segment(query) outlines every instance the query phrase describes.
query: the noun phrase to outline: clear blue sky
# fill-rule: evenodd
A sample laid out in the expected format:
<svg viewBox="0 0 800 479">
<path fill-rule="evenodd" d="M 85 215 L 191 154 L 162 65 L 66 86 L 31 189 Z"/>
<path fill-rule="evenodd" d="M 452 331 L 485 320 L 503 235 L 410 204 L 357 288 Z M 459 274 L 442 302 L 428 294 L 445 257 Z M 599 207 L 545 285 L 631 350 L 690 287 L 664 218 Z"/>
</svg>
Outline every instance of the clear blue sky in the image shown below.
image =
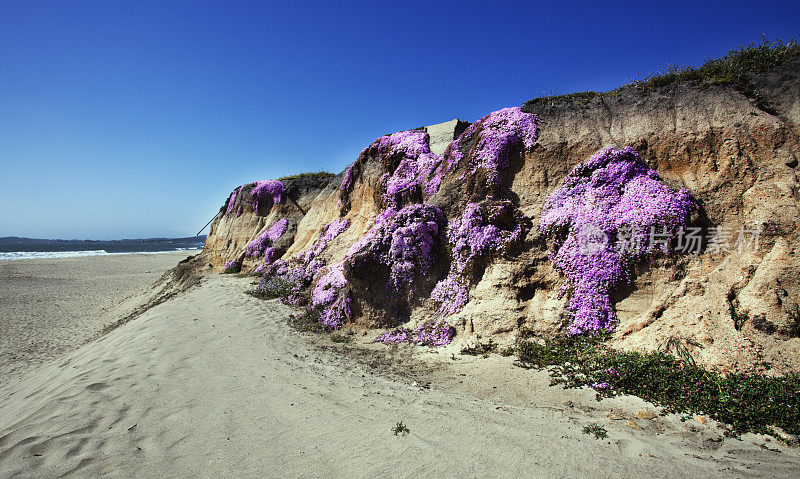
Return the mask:
<svg viewBox="0 0 800 479">
<path fill-rule="evenodd" d="M 289 2 L 64 1 L 4 0 L 0 5 L 0 235 L 93 239 L 192 235 L 216 212 L 232 188 L 251 181 L 322 169 L 339 172 L 373 139 L 386 133 L 456 118 L 474 120 L 488 112 L 546 94 L 612 89 L 640 74 L 654 73 L 668 64 L 700 64 L 708 55 L 721 56 L 731 48 L 759 39 L 761 34 L 788 39 L 800 33 L 800 1 L 790 1 L 644 2 L 467 2 Z"/>
</svg>

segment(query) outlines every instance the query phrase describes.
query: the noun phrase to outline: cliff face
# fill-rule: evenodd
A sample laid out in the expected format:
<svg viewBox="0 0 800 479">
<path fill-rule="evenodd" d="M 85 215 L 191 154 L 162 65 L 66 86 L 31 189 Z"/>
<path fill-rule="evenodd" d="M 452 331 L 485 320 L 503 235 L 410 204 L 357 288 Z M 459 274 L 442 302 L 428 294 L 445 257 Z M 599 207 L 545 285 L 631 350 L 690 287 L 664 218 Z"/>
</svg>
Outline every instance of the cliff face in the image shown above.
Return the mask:
<svg viewBox="0 0 800 479">
<path fill-rule="evenodd" d="M 206 261 L 213 266 L 220 266 L 229 261 L 244 261 L 243 269 L 253 268 L 260 259 L 244 255 L 245 249 L 249 243 L 277 221 L 284 218 L 288 221 L 287 231 L 279 238 L 277 245 L 282 252 L 290 248 L 295 242 L 298 231 L 298 225 L 311 208 L 314 201 L 336 177 L 332 176 L 287 179 L 282 182 L 284 190 L 282 201 L 276 203 L 270 202 L 254 210 L 252 192 L 257 183 L 240 186 L 234 194 L 228 198 L 211 224 L 204 248 L 203 255 Z"/>
<path fill-rule="evenodd" d="M 483 124 L 465 130 L 465 123 L 454 121 L 428 127 L 426 155 L 444 155 L 444 163 L 462 157 L 466 159 L 424 178 L 422 191 L 395 188 L 392 182 L 404 167 L 403 158 L 376 142 L 345 172 L 332 179 L 306 183 L 285 182 L 286 198 L 262 211 L 253 211 L 247 185 L 240 190 L 231 209 L 227 201 L 211 228 L 203 254 L 214 267 L 243 257 L 246 246 L 275 221 L 286 217 L 289 230 L 274 243 L 285 261 L 314 247 L 327 224 L 349 221 L 349 226 L 325 244 L 317 257 L 328 266 L 341 263 L 344 277 L 355 282 L 357 263 L 349 249 L 365 236 L 390 206 L 400 209 L 423 201 L 443 211 L 443 224 L 465 223 L 468 208 L 507 212 L 496 224 L 505 245 L 469 263 L 468 303 L 447 318 L 463 341 L 477 339 L 510 345 L 524 328 L 542 334 L 562 334 L 570 322 L 569 295 L 559 295 L 566 278 L 547 258 L 555 243 L 537 228 L 547 198 L 562 185 L 569 172 L 603 148 L 631 146 L 670 188 L 688 188 L 698 204 L 688 223 L 702 239 L 695 251 L 637 264 L 630 284 L 616 290 L 612 296 L 617 322 L 611 341 L 620 348 L 657 349 L 671 337 L 681 339 L 699 364 L 722 369 L 800 371 L 800 261 L 797 254 L 798 226 L 798 159 L 800 155 L 800 58 L 765 73 L 751 75 L 746 87 L 675 85 L 644 91 L 631 88 L 612 93 L 532 100 L 521 109 L 538 117 L 536 144 L 531 148 L 516 146 L 507 152 L 507 164 L 496 170 L 474 167 Z M 432 284 L 454 271 L 453 241 L 436 237 L 428 266 L 422 265 L 432 283 L 401 292 L 404 299 L 389 311 L 379 312 L 380 304 L 367 297 L 389 293 L 348 292 L 354 300 L 348 323 L 369 327 L 408 321 L 417 324 L 440 314 L 439 301 L 430 300 Z M 423 221 L 411 216 L 397 227 L 404 230 Z M 245 258 L 245 268 L 254 268 L 258 261 Z M 401 192 L 395 199 L 386 193 L 395 189 Z M 446 144 L 461 136 L 446 152 Z"/>
</svg>

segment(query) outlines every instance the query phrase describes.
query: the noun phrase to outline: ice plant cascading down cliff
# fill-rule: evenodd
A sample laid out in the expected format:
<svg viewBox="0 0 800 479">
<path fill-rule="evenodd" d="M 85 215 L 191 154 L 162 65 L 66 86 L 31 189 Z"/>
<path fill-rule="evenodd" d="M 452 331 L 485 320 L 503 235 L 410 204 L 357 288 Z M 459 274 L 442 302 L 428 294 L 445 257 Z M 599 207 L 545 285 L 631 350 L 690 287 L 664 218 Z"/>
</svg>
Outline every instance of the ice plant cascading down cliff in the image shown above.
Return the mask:
<svg viewBox="0 0 800 479">
<path fill-rule="evenodd" d="M 695 204 L 687 189 L 675 191 L 661 182 L 657 173 L 646 165 L 631 147 L 620 149 L 604 149 L 593 156 L 585 163 L 577 165 L 565 178 L 561 187 L 546 200 L 539 222 L 539 229 L 554 242 L 550 257 L 554 267 L 565 275 L 571 295 L 568 309 L 572 316 L 569 333 L 574 334 L 613 329 L 616 318 L 610 297 L 619 286 L 631 280 L 632 265 L 649 255 L 659 252 L 669 255 L 671 243 L 686 224 Z"/>
<path fill-rule="evenodd" d="M 340 217 L 350 210 L 350 195 L 369 162 L 378 160 L 383 171 L 378 183 L 379 212 L 371 229 L 350 248 L 341 262 L 327 266 L 317 258 L 331 239 L 350 224 L 344 218 L 325 227 L 314 246 L 292 260 L 300 265 L 293 267 L 278 260 L 267 269 L 269 274 L 281 274 L 294 279 L 299 288 L 291 297 L 300 302 L 307 302 L 319 312 L 322 323 L 330 329 L 337 329 L 350 317 L 353 301 L 358 300 L 361 313 L 365 306 L 380 318 L 379 308 L 395 318 L 406 316 L 417 298 L 424 297 L 432 290 L 442 269 L 433 266 L 446 255 L 445 243 L 450 243 L 452 252 L 450 275 L 435 289 L 434 298 L 439 301 L 445 314 L 459 310 L 468 299 L 467 291 L 476 269 L 488 262 L 491 256 L 506 253 L 523 241 L 530 227 L 530 222 L 512 202 L 501 186 L 504 175 L 514 157 L 535 144 L 538 133 L 537 118 L 516 108 L 507 108 L 489 114 L 474 124 L 440 156 L 430 151 L 428 134 L 423 130 L 411 130 L 384 136 L 372 143 L 347 170 L 339 187 Z M 472 192 L 474 203 L 468 204 L 462 216 L 447 227 L 446 218 L 439 208 L 424 202 L 437 193 L 445 175 L 457 169 L 464 174 L 460 179 L 477 177 L 486 187 L 477 195 Z M 432 345 L 447 344 L 455 331 L 446 322 L 438 319 L 404 335 L 398 330 L 383 338 L 382 342 L 406 341 Z M 302 289 L 311 286 L 311 296 L 303 300 Z"/>
<path fill-rule="evenodd" d="M 305 251 L 298 254 L 290 261 L 278 260 L 264 267 L 259 287 L 264 288 L 269 281 L 286 281 L 293 285 L 289 294 L 281 300 L 286 303 L 296 305 L 304 304 L 304 290 L 310 286 L 319 273 L 325 266 L 325 262 L 317 258 L 332 241 L 350 227 L 350 219 L 340 219 L 323 226 L 312 246 Z M 340 302 L 337 313 L 349 318 L 349 310 L 344 310 L 345 305 L 349 307 L 349 300 Z M 325 326 L 336 330 L 337 321 L 322 321 Z M 330 311 L 326 317 L 333 317 Z"/>
<path fill-rule="evenodd" d="M 382 182 L 386 185 L 385 203 L 388 209 L 378 217 L 378 222 L 398 203 L 420 196 L 427 196 L 437 193 L 445 174 L 459 167 L 466 170 L 460 179 L 483 177 L 485 199 L 467 205 L 461 218 L 451 222 L 447 229 L 446 239 L 451 251 L 451 264 L 449 274 L 434 287 L 431 298 L 440 303 L 439 310 L 443 317 L 460 311 L 469 299 L 469 286 L 479 269 L 485 265 L 491 256 L 507 253 L 523 241 L 531 226 L 531 221 L 502 194 L 502 174 L 510 166 L 512 155 L 534 147 L 538 136 L 538 120 L 536 116 L 522 112 L 520 108 L 507 108 L 489 114 L 477 121 L 449 146 L 442 157 L 431 154 L 427 148 L 427 138 L 409 131 L 405 137 L 386 138 L 377 145 L 379 149 L 397 146 L 404 155 L 393 175 Z M 402 328 L 383 334 L 376 340 L 388 344 L 404 342 L 432 345 L 448 344 L 453 334 L 452 326 L 441 320 L 413 330 Z M 428 184 L 423 190 L 419 185 L 421 179 Z"/>
<path fill-rule="evenodd" d="M 439 312 L 446 316 L 459 312 L 469 300 L 469 285 L 475 275 L 477 266 L 492 256 L 507 253 L 523 241 L 531 226 L 530 220 L 507 199 L 492 198 L 494 191 L 502 194 L 501 175 L 510 165 L 512 152 L 532 149 L 538 138 L 538 118 L 534 115 L 523 112 L 518 108 L 507 108 L 489 114 L 470 126 L 445 152 L 444 172 L 458 165 L 467 158 L 469 171 L 464 175 L 475 176 L 484 175 L 488 198 L 478 203 L 469 203 L 460 218 L 450 222 L 447 235 L 451 250 L 451 267 L 447 277 L 437 284 L 431 297 L 440 303 Z"/>
<path fill-rule="evenodd" d="M 523 241 L 531 227 L 531 221 L 526 217 L 508 200 L 487 200 L 480 203 L 469 203 L 460 219 L 453 220 L 448 227 L 447 237 L 451 248 L 451 266 L 448 276 L 438 283 L 432 293 L 431 298 L 440 303 L 439 312 L 446 316 L 453 314 L 461 310 L 469 298 L 468 290 L 471 279 L 476 273 L 477 263 L 492 256 L 506 253 Z"/>
<path fill-rule="evenodd" d="M 252 211 L 257 215 L 261 211 L 267 211 L 275 204 L 279 203 L 283 200 L 284 190 L 284 186 L 282 182 L 277 180 L 264 180 L 237 187 L 231 194 L 226 204 L 225 211 L 225 216 L 230 216 L 233 212 L 237 204 L 236 213 L 239 217 L 244 211 L 243 205 L 246 195 L 242 195 L 249 191 Z"/>
<path fill-rule="evenodd" d="M 277 259 L 277 250 L 271 245 L 276 241 L 288 230 L 288 221 L 285 217 L 274 223 L 246 246 L 245 253 L 248 256 L 264 258 L 264 263 L 257 268 L 253 273 L 258 273 Z"/>
</svg>

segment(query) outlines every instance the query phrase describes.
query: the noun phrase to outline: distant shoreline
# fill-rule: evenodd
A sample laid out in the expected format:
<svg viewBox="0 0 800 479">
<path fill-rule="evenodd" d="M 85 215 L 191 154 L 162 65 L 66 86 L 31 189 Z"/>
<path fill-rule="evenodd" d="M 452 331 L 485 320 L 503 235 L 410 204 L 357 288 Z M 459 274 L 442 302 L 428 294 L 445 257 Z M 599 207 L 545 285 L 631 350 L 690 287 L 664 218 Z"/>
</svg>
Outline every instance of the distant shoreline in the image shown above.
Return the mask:
<svg viewBox="0 0 800 479">
<path fill-rule="evenodd" d="M 196 247 L 192 248 L 178 248 L 170 250 L 148 251 L 108 252 L 104 250 L 64 251 L 28 251 L 6 252 L 0 252 L 0 261 L 38 260 L 43 259 L 62 259 L 120 255 L 159 254 L 202 251 L 203 247 Z"/>
</svg>

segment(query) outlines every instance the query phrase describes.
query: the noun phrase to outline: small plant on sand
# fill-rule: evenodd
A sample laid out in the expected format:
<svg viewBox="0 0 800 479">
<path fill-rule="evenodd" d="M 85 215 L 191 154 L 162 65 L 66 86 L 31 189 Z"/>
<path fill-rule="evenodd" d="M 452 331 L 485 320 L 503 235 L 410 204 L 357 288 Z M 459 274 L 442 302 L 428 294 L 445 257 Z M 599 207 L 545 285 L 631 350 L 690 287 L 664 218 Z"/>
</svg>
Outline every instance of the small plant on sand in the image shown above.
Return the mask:
<svg viewBox="0 0 800 479">
<path fill-rule="evenodd" d="M 602 426 L 601 426 L 596 423 L 589 424 L 591 425 L 584 426 L 583 431 L 584 434 L 593 434 L 596 439 L 605 439 L 608 437 L 606 429 Z"/>
<path fill-rule="evenodd" d="M 348 336 L 336 333 L 330 335 L 330 338 L 332 342 L 337 343 L 344 343 L 349 342 L 351 338 Z"/>
<path fill-rule="evenodd" d="M 272 299 L 285 297 L 292 292 L 295 287 L 295 283 L 286 277 L 275 276 L 259 284 L 256 288 L 246 291 L 247 294 L 262 299 Z"/>
<path fill-rule="evenodd" d="M 320 322 L 319 312 L 311 308 L 307 308 L 299 315 L 289 315 L 288 324 L 295 329 L 299 331 L 305 332 L 322 333 L 326 331 L 325 327 Z"/>
<path fill-rule="evenodd" d="M 392 432 L 393 432 L 395 436 L 403 434 L 407 434 L 410 433 L 410 429 L 400 421 L 392 428 Z"/>
<path fill-rule="evenodd" d="M 223 274 L 232 274 L 239 273 L 241 270 L 242 263 L 238 261 L 229 261 L 224 264 Z"/>
<path fill-rule="evenodd" d="M 497 344 L 490 338 L 487 343 L 483 343 L 479 342 L 473 346 L 466 346 L 462 348 L 461 353 L 463 355 L 470 355 L 474 356 L 483 355 L 487 355 L 497 350 Z"/>
<path fill-rule="evenodd" d="M 500 350 L 501 357 L 502 356 L 507 357 L 512 356 L 515 354 L 516 350 L 514 347 L 508 347 Z"/>
</svg>

